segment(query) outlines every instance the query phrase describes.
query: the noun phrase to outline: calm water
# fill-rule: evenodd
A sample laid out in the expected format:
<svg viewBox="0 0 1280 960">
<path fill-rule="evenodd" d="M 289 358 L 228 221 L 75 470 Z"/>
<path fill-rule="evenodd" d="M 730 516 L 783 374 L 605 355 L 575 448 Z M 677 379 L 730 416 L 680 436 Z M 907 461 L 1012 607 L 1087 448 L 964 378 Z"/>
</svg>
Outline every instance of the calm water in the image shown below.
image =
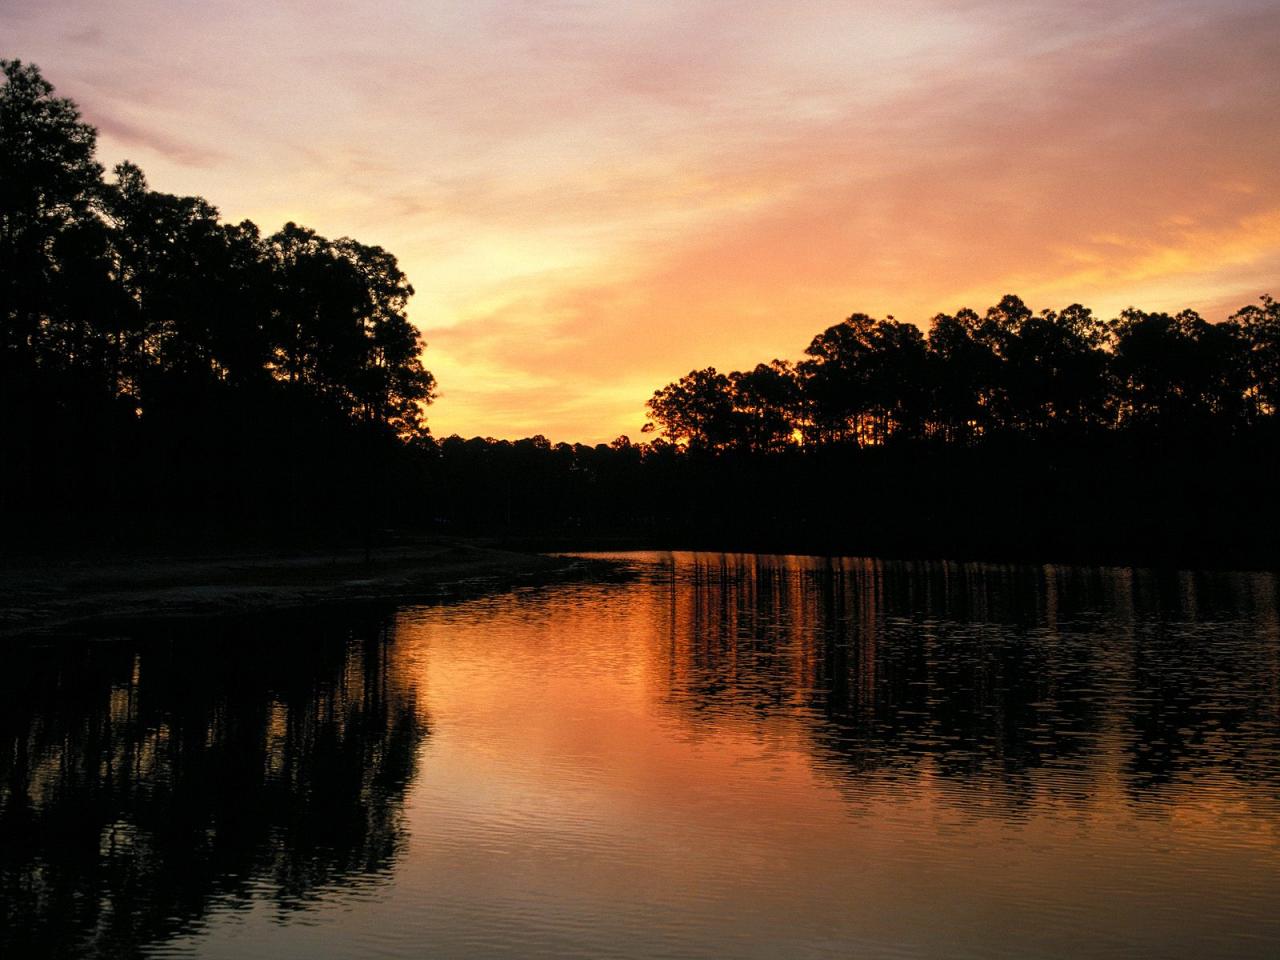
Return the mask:
<svg viewBox="0 0 1280 960">
<path fill-rule="evenodd" d="M 1231 957 L 1280 957 L 1280 585 L 1273 575 L 1175 575 L 1116 570 L 923 565 L 710 555 L 632 554 L 616 576 L 395 611 L 152 627 L 124 637 L 18 645 L 4 651 L 0 696 L 0 955 L 264 957 Z"/>
</svg>

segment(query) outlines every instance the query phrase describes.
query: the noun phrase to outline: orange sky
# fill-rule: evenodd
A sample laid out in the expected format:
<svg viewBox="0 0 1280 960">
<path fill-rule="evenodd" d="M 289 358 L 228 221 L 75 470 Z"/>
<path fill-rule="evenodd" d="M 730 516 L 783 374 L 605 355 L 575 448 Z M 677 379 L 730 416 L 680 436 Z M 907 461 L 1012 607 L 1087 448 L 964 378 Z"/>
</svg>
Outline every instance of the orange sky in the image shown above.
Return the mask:
<svg viewBox="0 0 1280 960">
<path fill-rule="evenodd" d="M 0 54 L 32 61 L 98 125 L 103 162 L 137 161 L 158 190 L 205 195 L 231 220 L 249 217 L 269 231 L 290 220 L 392 249 L 419 292 L 410 306 L 442 391 L 429 416 L 434 433 L 593 441 L 639 432 L 648 395 L 695 366 L 740 367 L 777 356 L 797 357 L 813 334 L 856 310 L 924 322 L 937 309 L 987 305 L 1017 291 L 1036 309 L 1080 300 L 1108 315 L 1131 302 L 1150 309 L 1195 306 L 1215 320 L 1280 284 L 1280 6 L 1272 0 L 903 1 L 893 4 L 801 0 L 608 2 L 471 0 L 466 3 L 206 0 L 200 3 L 0 0 Z"/>
</svg>

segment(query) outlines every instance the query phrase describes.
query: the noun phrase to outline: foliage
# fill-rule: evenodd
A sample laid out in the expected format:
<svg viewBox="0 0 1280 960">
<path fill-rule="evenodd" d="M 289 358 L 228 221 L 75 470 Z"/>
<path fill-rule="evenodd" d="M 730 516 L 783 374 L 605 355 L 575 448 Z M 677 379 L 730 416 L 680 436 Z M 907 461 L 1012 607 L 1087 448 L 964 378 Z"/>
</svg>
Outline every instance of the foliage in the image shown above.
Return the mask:
<svg viewBox="0 0 1280 960">
<path fill-rule="evenodd" d="M 1129 309 L 1107 322 L 1079 303 L 1037 313 L 1011 294 L 981 314 L 969 308 L 936 315 L 927 328 L 857 313 L 815 335 L 797 363 L 777 359 L 742 371 L 693 370 L 649 399 L 648 443 L 581 444 L 431 437 L 422 419 L 435 382 L 420 360 L 423 343 L 405 313 L 412 288 L 390 252 L 346 238 L 331 240 L 293 222 L 266 236 L 253 223 L 226 224 L 208 201 L 154 192 L 137 166 L 121 163 L 108 178 L 94 156 L 96 134 L 30 65 L 3 60 L 0 121 L 0 515 L 8 539 L 26 533 L 32 540 L 171 536 L 281 539 L 415 525 L 451 532 L 527 536 L 566 544 L 610 536 L 648 544 L 879 552 L 1169 557 L 1208 554 L 1275 559 L 1274 532 L 1280 517 L 1280 304 L 1268 297 L 1215 324 L 1188 310 L 1173 315 Z"/>
<path fill-rule="evenodd" d="M 421 363 L 422 339 L 404 312 L 413 290 L 390 252 L 346 238 L 332 240 L 292 223 L 266 237 L 254 223 L 226 224 L 208 201 L 154 191 L 137 165 L 122 162 L 108 179 L 95 157 L 96 133 L 30 64 L 0 60 L 0 401 L 5 413 L 0 440 L 8 467 L 0 484 L 0 514 L 33 518 L 83 513 L 94 504 L 98 513 L 202 512 L 260 501 L 251 523 L 292 510 L 322 507 L 350 516 L 365 512 L 356 472 L 406 470 L 401 454 L 428 435 L 422 408 L 433 399 L 434 379 Z"/>
<path fill-rule="evenodd" d="M 794 366 L 778 360 L 745 373 L 718 374 L 713 368 L 693 372 L 656 392 L 647 405 L 651 421 L 670 441 L 693 450 L 765 452 L 792 443 L 807 449 L 846 445 L 871 448 L 889 443 L 924 442 L 970 447 L 1001 438 L 1062 441 L 1107 433 L 1184 436 L 1188 433 L 1239 433 L 1276 419 L 1280 401 L 1280 306 L 1268 296 L 1222 323 L 1210 324 L 1191 310 L 1172 315 L 1128 309 L 1106 324 L 1081 304 L 1034 313 L 1016 296 L 1008 295 L 982 315 L 968 308 L 934 317 L 926 338 L 916 326 L 857 313 L 817 335 L 805 350 L 806 359 Z"/>
</svg>

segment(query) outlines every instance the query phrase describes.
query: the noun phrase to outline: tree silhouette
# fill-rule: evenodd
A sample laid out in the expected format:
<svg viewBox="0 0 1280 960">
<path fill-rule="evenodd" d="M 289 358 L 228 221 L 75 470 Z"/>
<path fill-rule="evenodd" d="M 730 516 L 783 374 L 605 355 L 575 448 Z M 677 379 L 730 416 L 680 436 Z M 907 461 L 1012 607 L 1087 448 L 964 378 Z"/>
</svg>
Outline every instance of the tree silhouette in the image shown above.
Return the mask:
<svg viewBox="0 0 1280 960">
<path fill-rule="evenodd" d="M 1232 316 L 1231 320 L 1238 325 L 1243 345 L 1244 374 L 1246 381 L 1245 394 L 1250 417 L 1255 420 L 1280 414 L 1280 303 L 1268 296 L 1262 296 L 1260 305 L 1248 305 Z"/>
<path fill-rule="evenodd" d="M 102 169 L 94 158 L 96 130 L 82 121 L 73 102 L 52 96 L 53 88 L 34 66 L 15 60 L 0 60 L 5 85 L 0 90 L 0 252 L 0 306 L 4 321 L 0 339 L 0 354 L 7 375 L 20 376 L 52 359 L 57 339 L 50 327 L 70 319 L 58 317 L 59 238 L 66 232 L 86 228 L 100 195 Z"/>
<path fill-rule="evenodd" d="M 932 409 L 936 433 L 946 442 L 968 444 L 985 435 L 994 427 L 994 401 L 1000 361 L 990 344 L 980 335 L 981 321 L 975 312 L 966 308 L 953 315 L 939 314 L 934 317 L 928 336 L 929 360 L 929 380 L 933 396 Z"/>
<path fill-rule="evenodd" d="M 831 440 L 878 444 L 895 435 L 917 436 L 924 417 L 923 369 L 925 362 L 924 340 L 918 328 L 892 320 L 876 320 L 858 312 L 814 338 L 805 351 L 810 358 L 797 366 L 812 419 L 811 434 L 819 441 Z"/>
<path fill-rule="evenodd" d="M 747 445 L 755 452 L 778 452 L 793 440 L 797 424 L 803 420 L 800 388 L 795 369 L 786 361 L 775 360 L 768 364 L 759 364 L 750 371 L 732 373 L 729 377 L 734 407 Z"/>
<path fill-rule="evenodd" d="M 1007 295 L 982 315 L 968 308 L 934 317 L 926 338 L 917 326 L 856 313 L 817 335 L 805 349 L 806 358 L 793 368 L 783 360 L 726 375 L 709 368 L 694 372 L 655 393 L 649 404 L 651 420 L 675 443 L 708 450 L 778 451 L 797 443 L 807 448 L 838 446 L 877 447 L 895 439 L 972 446 L 997 436 L 1052 440 L 1128 430 L 1167 435 L 1209 430 L 1237 432 L 1276 417 L 1280 375 L 1280 307 L 1269 296 L 1214 325 L 1192 312 L 1149 314 L 1130 308 L 1106 324 L 1081 304 L 1034 313 L 1015 295 Z"/>
<path fill-rule="evenodd" d="M 1022 429 L 1042 436 L 1055 430 L 1090 429 L 1106 425 L 1110 407 L 1107 379 L 1107 358 L 1102 349 L 1107 330 L 1088 308 L 1075 303 L 1058 312 L 1046 310 L 1022 320 L 1016 336 L 1004 348 L 1010 370 L 1009 381 L 1017 417 Z"/>
<path fill-rule="evenodd" d="M 737 371 L 699 368 L 661 388 L 648 401 L 647 443 L 582 444 L 431 437 L 422 417 L 436 384 L 422 363 L 422 338 L 405 314 L 412 288 L 392 253 L 348 238 L 330 239 L 293 222 L 270 234 L 250 222 L 225 224 L 209 201 L 154 191 L 139 168 L 123 162 L 107 178 L 95 158 L 95 132 L 31 65 L 4 60 L 0 98 L 0 507 L 8 542 L 265 537 L 292 539 L 322 531 L 344 538 L 392 525 L 464 532 L 609 532 L 650 542 L 851 548 L 1032 554 L 1038 544 L 1071 555 L 1230 553 L 1239 543 L 1266 554 L 1261 534 L 1280 514 L 1268 489 L 1280 480 L 1280 306 L 1268 296 L 1216 324 L 1191 311 L 1152 314 L 1131 308 L 1106 321 L 1081 304 L 1036 312 L 1012 293 L 982 313 L 966 307 L 933 317 L 927 328 L 856 312 L 812 338 L 797 363 L 777 359 Z M 1220 494 L 1228 476 L 1238 495 Z"/>
<path fill-rule="evenodd" d="M 357 515 L 367 527 L 370 478 L 415 476 L 422 456 L 415 448 L 428 434 L 422 411 L 434 396 L 434 380 L 421 362 L 422 338 L 405 313 L 413 290 L 392 253 L 348 239 L 330 240 L 292 223 L 267 238 L 254 223 L 224 224 L 209 201 L 154 191 L 137 165 L 121 163 L 108 180 L 95 158 L 96 133 L 31 65 L 3 60 L 4 85 L 0 90 L 0 402 L 4 409 L 0 446 L 12 466 L 0 481 L 0 513 L 36 534 L 60 524 L 85 525 L 92 514 L 119 528 L 121 514 L 146 515 L 157 528 L 179 513 L 222 527 L 229 518 L 253 527 L 265 516 L 302 516 L 319 511 L 337 525 Z"/>
<path fill-rule="evenodd" d="M 1117 401 L 1121 419 L 1151 430 L 1234 428 L 1244 410 L 1245 370 L 1243 345 L 1237 324 L 1209 324 L 1194 311 L 1186 310 L 1172 316 L 1166 313 L 1146 313 L 1130 307 L 1112 323 L 1114 346 L 1112 366 L 1117 382 Z"/>
<path fill-rule="evenodd" d="M 655 393 L 647 403 L 651 414 L 669 436 L 696 449 L 713 450 L 724 448 L 735 439 L 735 420 L 731 378 L 709 367 L 693 371 Z"/>
</svg>

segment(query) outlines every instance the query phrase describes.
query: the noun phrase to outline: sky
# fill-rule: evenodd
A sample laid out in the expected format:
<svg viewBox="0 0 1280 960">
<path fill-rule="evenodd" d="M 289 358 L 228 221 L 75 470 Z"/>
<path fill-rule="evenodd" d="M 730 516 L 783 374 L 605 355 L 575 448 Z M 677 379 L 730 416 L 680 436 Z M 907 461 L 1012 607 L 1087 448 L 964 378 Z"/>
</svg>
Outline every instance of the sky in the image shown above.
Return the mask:
<svg viewBox="0 0 1280 960">
<path fill-rule="evenodd" d="M 981 310 L 1012 291 L 1037 309 L 1082 302 L 1108 317 L 1129 304 L 1155 310 L 1194 307 L 1214 321 L 1280 285 L 1280 7 L 1274 0 L 897 0 L 893 3 L 814 0 L 650 0 L 642 3 L 563 0 L 345 0 L 0 0 L 0 55 L 34 62 L 98 129 L 100 160 L 138 162 L 155 190 L 205 196 L 232 222 L 248 217 L 270 232 L 290 220 L 395 252 L 417 292 L 409 307 L 441 389 L 428 417 L 434 433 L 597 442 L 639 432 L 652 391 L 696 368 L 741 369 L 775 357 L 798 358 L 814 334 L 856 311 L 918 322 L 965 305 Z"/>
</svg>

